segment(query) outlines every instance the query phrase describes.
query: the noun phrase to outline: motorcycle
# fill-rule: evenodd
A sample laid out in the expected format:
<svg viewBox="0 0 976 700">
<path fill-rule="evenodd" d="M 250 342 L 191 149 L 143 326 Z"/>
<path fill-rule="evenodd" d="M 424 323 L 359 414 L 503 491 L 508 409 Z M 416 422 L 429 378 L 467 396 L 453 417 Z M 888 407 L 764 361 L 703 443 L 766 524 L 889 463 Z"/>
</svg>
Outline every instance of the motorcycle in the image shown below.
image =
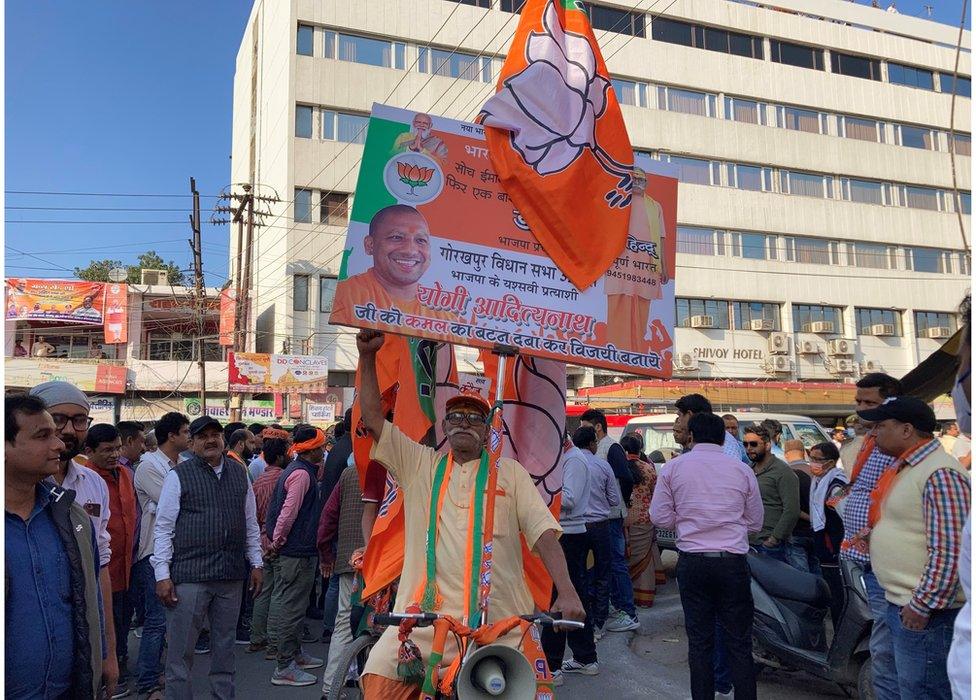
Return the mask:
<svg viewBox="0 0 976 700">
<path fill-rule="evenodd" d="M 830 611 L 830 589 L 823 579 L 761 554 L 750 552 L 748 558 L 752 576 L 751 587 L 754 602 L 753 649 L 754 660 L 761 666 L 803 671 L 838 684 L 846 694 L 855 693 L 860 700 L 874 700 L 869 647 L 872 619 L 860 566 L 847 560 L 839 562 L 845 595 L 845 604 L 832 638 L 828 641 L 826 621 Z"/>
</svg>

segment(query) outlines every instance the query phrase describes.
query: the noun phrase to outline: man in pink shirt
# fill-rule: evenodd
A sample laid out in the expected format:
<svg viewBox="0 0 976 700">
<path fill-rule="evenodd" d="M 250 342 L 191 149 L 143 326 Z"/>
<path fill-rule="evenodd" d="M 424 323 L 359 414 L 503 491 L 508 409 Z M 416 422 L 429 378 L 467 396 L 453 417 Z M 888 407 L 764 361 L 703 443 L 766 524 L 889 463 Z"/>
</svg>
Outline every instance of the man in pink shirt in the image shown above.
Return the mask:
<svg viewBox="0 0 976 700">
<path fill-rule="evenodd" d="M 317 529 L 323 505 L 317 483 L 317 473 L 324 456 L 325 436 L 322 430 L 309 426 L 300 426 L 293 433 L 295 460 L 279 475 L 268 509 L 264 533 L 272 541 L 265 557 L 275 560 L 275 589 L 271 597 L 268 624 L 271 636 L 277 631 L 277 665 L 270 682 L 275 685 L 302 686 L 315 684 L 317 678 L 305 671 L 322 666 L 323 660 L 303 654 L 300 645 L 301 631 L 309 596 L 317 574 Z"/>
<path fill-rule="evenodd" d="M 712 700 L 715 696 L 713 666 L 716 620 L 723 629 L 736 700 L 755 700 L 756 687 L 751 648 L 753 608 L 747 559 L 749 533 L 758 531 L 763 523 L 763 506 L 756 477 L 741 461 L 725 454 L 722 447 L 725 431 L 724 420 L 712 413 L 697 413 L 688 422 L 692 450 L 666 463 L 659 474 L 650 509 L 651 520 L 657 527 L 676 530 L 679 557 L 677 574 L 688 639 L 692 700 Z"/>
</svg>

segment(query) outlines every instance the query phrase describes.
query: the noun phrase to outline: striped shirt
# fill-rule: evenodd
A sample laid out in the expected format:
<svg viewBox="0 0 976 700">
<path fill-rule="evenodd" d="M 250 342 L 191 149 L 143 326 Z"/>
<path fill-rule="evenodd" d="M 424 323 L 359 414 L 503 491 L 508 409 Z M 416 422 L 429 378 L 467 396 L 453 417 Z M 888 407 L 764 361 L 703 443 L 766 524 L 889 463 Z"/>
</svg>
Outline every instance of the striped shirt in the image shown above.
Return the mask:
<svg viewBox="0 0 976 700">
<path fill-rule="evenodd" d="M 867 529 L 871 498 L 871 494 L 884 471 L 893 465 L 895 458 L 884 454 L 875 446 L 851 487 L 843 509 L 842 516 L 845 535 L 841 545 L 840 557 L 854 561 L 863 565 L 871 563 L 865 540 L 854 537 Z"/>
<path fill-rule="evenodd" d="M 959 586 L 958 568 L 962 533 L 969 511 L 970 486 L 967 478 L 962 473 L 949 469 L 938 469 L 927 479 L 923 493 L 923 516 L 926 523 L 926 537 L 928 545 L 928 561 L 919 584 L 915 589 L 909 605 L 919 614 L 927 616 L 931 610 L 944 609 L 954 602 Z M 906 456 L 898 466 L 907 465 L 914 466 L 940 447 L 940 441 L 933 439 Z"/>
</svg>

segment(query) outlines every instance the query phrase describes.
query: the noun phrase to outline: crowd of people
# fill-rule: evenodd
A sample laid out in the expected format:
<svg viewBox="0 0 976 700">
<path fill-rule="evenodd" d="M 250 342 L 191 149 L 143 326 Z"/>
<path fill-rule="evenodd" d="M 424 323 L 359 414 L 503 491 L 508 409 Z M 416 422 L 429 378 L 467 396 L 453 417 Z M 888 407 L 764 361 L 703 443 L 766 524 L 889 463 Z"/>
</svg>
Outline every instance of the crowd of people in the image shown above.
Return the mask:
<svg viewBox="0 0 976 700">
<path fill-rule="evenodd" d="M 610 438 L 604 413 L 589 409 L 563 444 L 561 510 L 557 524 L 519 463 L 500 459 L 493 564 L 497 573 L 522 570 L 520 532 L 553 578 L 552 609 L 584 622 L 582 629 L 544 628 L 539 641 L 556 686 L 569 674 L 599 674 L 598 645 L 606 634 L 639 630 L 638 608 L 651 607 L 666 576 L 655 532 L 674 530 L 678 555 L 676 575 L 686 628 L 692 698 L 756 698 L 750 551 L 824 580 L 831 591 L 831 616 L 836 627 L 845 603 L 839 563 L 846 558 L 860 565 L 872 615 L 870 645 L 873 686 L 878 699 L 947 698 L 969 678 L 967 611 L 959 614 L 969 595 L 969 380 L 966 360 L 953 393 L 958 421 L 937 439 L 938 422 L 930 405 L 904 395 L 899 380 L 876 372 L 857 381 L 853 417 L 831 439 L 812 445 L 782 439 L 783 427 L 773 419 L 741 427 L 732 415 L 718 416 L 705 396 L 691 393 L 675 402 L 675 456 L 646 452 L 640 432 Z M 149 431 L 136 421 L 92 425 L 88 397 L 69 382 L 53 381 L 5 398 L 7 626 L 20 636 L 6 647 L 8 697 L 95 697 L 103 687 L 108 697 L 191 698 L 194 656 L 209 653 L 209 692 L 220 699 L 235 696 L 235 644 L 268 660 L 271 685 L 313 686 L 323 665 L 326 696 L 344 648 L 351 642 L 358 567 L 383 488 L 368 478 L 364 489 L 353 462 L 350 414 L 330 433 L 303 423 L 290 430 L 167 413 Z M 398 480 L 405 498 L 405 561 L 397 607 L 443 603 L 464 610 L 461 591 L 437 581 L 478 581 L 478 570 L 462 556 L 470 484 L 488 476 L 483 455 L 491 407 L 483 398 L 463 394 L 449 400 L 443 426 L 451 449 L 445 457 L 410 440 L 387 421 L 376 384 L 375 359 L 383 335 L 365 330 L 359 335 L 362 423 L 375 442 L 370 458 Z M 396 661 L 404 653 L 397 629 L 389 629 L 378 642 L 361 679 L 366 698 L 412 697 Z M 508 576 L 491 598 L 502 614 L 525 614 L 533 607 L 521 576 Z M 306 617 L 323 618 L 323 641 L 330 642 L 327 660 L 308 655 L 301 645 L 314 641 Z M 428 659 L 433 641 L 416 629 L 414 639 Z M 129 659 L 130 633 L 140 638 L 138 657 Z M 439 517 L 460 527 L 438 528 Z"/>
</svg>

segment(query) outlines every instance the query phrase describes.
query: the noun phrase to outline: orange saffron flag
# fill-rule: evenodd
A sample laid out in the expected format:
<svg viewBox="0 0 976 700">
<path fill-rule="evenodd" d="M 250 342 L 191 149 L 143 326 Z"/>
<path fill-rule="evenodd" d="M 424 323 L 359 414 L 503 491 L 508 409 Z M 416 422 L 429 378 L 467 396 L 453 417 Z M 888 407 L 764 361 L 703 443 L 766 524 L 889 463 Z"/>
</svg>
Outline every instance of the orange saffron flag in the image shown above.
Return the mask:
<svg viewBox="0 0 976 700">
<path fill-rule="evenodd" d="M 607 68 L 580 0 L 527 0 L 522 10 L 520 22 L 500 76 L 496 94 L 486 102 L 476 121 L 484 125 L 490 160 L 505 189 L 544 250 L 572 283 L 582 290 L 590 286 L 605 273 L 626 245 L 630 214 L 633 152 Z"/>
</svg>

